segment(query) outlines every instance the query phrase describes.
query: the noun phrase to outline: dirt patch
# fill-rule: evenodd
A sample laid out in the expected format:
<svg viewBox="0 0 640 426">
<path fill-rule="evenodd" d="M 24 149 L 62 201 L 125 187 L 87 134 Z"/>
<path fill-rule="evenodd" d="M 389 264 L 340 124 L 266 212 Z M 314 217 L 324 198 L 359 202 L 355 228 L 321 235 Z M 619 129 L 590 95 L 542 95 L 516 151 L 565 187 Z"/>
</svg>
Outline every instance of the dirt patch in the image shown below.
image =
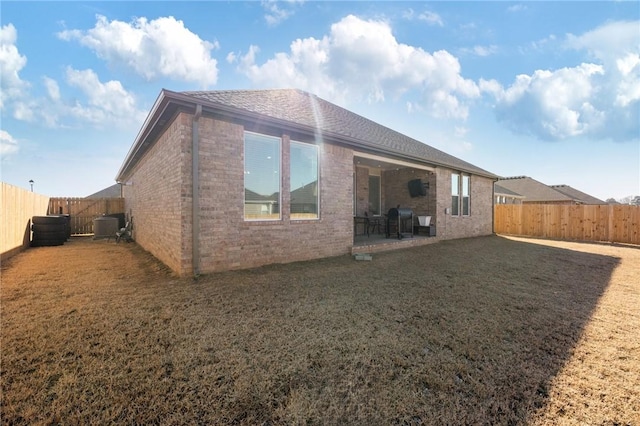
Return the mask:
<svg viewBox="0 0 640 426">
<path fill-rule="evenodd" d="M 3 263 L 0 293 L 2 422 L 9 424 L 88 423 L 235 424 L 619 424 L 640 425 L 640 311 L 640 251 L 636 248 L 497 237 L 450 241 L 408 250 L 378 254 L 368 263 L 342 257 L 205 276 L 196 281 L 178 278 L 136 245 L 76 238 L 62 246 L 30 249 Z"/>
</svg>

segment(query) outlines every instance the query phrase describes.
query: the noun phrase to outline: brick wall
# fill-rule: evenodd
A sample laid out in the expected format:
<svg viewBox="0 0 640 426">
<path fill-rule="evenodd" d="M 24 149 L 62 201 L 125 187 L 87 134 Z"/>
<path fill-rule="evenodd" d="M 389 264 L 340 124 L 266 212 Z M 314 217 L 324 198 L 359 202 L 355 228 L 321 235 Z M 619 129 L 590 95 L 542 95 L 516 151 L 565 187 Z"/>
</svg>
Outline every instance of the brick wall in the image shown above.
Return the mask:
<svg viewBox="0 0 640 426">
<path fill-rule="evenodd" d="M 185 173 L 186 167 L 191 161 L 191 142 L 190 137 L 191 116 L 180 113 L 158 140 L 140 161 L 126 179 L 127 184 L 123 188 L 125 200 L 125 211 L 128 217 L 133 217 L 134 231 L 134 238 L 144 248 L 172 269 L 180 273 L 188 271 L 191 265 L 190 254 L 185 251 L 190 245 L 191 221 L 190 198 L 191 190 L 190 179 Z"/>
<path fill-rule="evenodd" d="M 283 135 L 282 148 L 281 181 L 282 195 L 281 221 L 245 221 L 243 217 L 244 203 L 244 169 L 243 164 L 244 130 L 243 126 L 202 116 L 200 120 L 200 179 L 201 183 L 200 250 L 201 258 L 200 269 L 202 273 L 253 267 L 268 264 L 306 260 L 350 253 L 353 232 L 352 215 L 353 194 L 352 190 L 353 172 L 353 155 L 351 150 L 327 144 L 320 145 L 320 220 L 291 220 L 289 206 L 289 135 Z"/>
<path fill-rule="evenodd" d="M 208 116 L 202 116 L 199 121 L 200 231 L 200 271 L 204 273 L 313 259 L 350 253 L 353 243 L 353 192 L 354 160 L 353 150 L 326 143 L 320 144 L 320 218 L 316 220 L 291 220 L 289 206 L 289 135 L 273 134 L 282 137 L 281 185 L 282 191 L 281 219 L 277 221 L 244 221 L 244 127 L 240 124 L 218 120 Z M 192 271 L 192 256 L 191 115 L 180 113 L 128 176 L 124 191 L 126 213 L 134 218 L 134 237 L 140 245 L 181 275 L 189 275 Z M 438 239 L 486 235 L 492 233 L 492 180 L 475 176 L 471 177 L 471 217 L 454 217 L 444 214 L 444 209 L 451 204 L 451 170 L 437 168 L 435 173 L 409 169 L 383 172 L 381 177 L 383 212 L 399 204 L 413 209 L 416 214 L 430 215 L 437 228 Z M 360 214 L 368 209 L 368 168 L 356 168 L 357 207 Z M 429 196 L 410 198 L 407 181 L 420 178 L 429 182 Z"/>
<path fill-rule="evenodd" d="M 399 205 L 402 208 L 408 208 L 412 209 L 415 215 L 430 215 L 434 217 L 436 212 L 436 180 L 434 174 L 424 170 L 403 168 L 398 170 L 387 170 L 383 174 L 385 184 L 384 189 L 386 203 L 384 212 Z M 429 188 L 427 196 L 411 197 L 408 188 L 408 182 L 414 179 L 419 179 L 429 184 Z"/>
<path fill-rule="evenodd" d="M 450 239 L 488 235 L 493 232 L 493 199 L 492 194 L 493 180 L 475 175 L 471 175 L 470 212 L 470 216 L 454 216 L 445 213 L 445 209 L 451 208 L 451 178 L 452 170 L 439 167 L 436 171 L 436 175 L 438 191 L 437 198 L 438 202 L 436 224 L 437 236 L 444 239 Z"/>
</svg>

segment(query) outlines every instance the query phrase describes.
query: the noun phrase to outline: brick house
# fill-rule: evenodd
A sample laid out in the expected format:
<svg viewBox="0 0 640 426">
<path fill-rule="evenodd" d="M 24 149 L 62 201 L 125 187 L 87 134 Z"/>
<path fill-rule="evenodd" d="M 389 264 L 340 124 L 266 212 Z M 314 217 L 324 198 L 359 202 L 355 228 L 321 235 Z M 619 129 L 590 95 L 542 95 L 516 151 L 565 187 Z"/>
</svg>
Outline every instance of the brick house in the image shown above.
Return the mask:
<svg viewBox="0 0 640 426">
<path fill-rule="evenodd" d="M 604 201 L 581 191 L 568 185 L 564 184 L 559 185 L 550 185 L 550 187 L 572 198 L 577 204 L 598 205 L 603 205 L 608 204 Z"/>
<path fill-rule="evenodd" d="M 410 209 L 417 215 L 429 215 L 437 236 L 388 241 L 382 249 L 424 244 L 439 240 L 486 235 L 493 233 L 493 184 L 498 176 L 303 91 L 285 89 L 185 92 L 162 90 L 119 170 L 116 180 L 122 185 L 127 215 L 133 218 L 135 240 L 144 248 L 181 275 L 197 274 L 348 254 L 355 252 L 354 217 L 382 218 L 389 209 L 399 206 Z M 424 189 L 423 195 L 411 197 L 408 187 L 410 181 Z"/>
<path fill-rule="evenodd" d="M 497 182 L 494 185 L 494 200 L 495 204 L 522 204 L 525 197 L 517 192 L 510 190 L 501 186 Z"/>
<path fill-rule="evenodd" d="M 502 177 L 494 184 L 494 193 L 496 197 L 496 204 L 554 204 L 567 205 L 590 204 L 606 204 L 606 202 L 576 189 L 568 185 L 547 185 L 532 178 L 527 176 Z"/>
</svg>

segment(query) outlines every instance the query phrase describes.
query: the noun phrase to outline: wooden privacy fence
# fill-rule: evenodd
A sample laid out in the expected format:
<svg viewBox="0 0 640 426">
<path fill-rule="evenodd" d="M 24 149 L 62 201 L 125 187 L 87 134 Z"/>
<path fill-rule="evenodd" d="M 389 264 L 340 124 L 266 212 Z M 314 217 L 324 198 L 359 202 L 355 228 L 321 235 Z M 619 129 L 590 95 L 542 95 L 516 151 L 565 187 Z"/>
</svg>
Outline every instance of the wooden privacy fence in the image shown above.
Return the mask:
<svg viewBox="0 0 640 426">
<path fill-rule="evenodd" d="M 583 241 L 602 241 L 624 243 L 640 245 L 640 206 L 626 205 L 559 205 L 537 204 L 503 205 L 495 205 L 494 228 L 496 233 L 503 234 Z"/>
<path fill-rule="evenodd" d="M 29 247 L 31 232 L 31 220 L 32 216 L 46 215 L 50 198 L 3 182 L 0 182 L 0 258 L 5 259 Z"/>
<path fill-rule="evenodd" d="M 98 217 L 107 214 L 111 214 L 124 213 L 124 198 L 51 198 L 49 204 L 49 214 L 70 214 L 71 234 L 94 234 L 93 220 Z"/>
</svg>

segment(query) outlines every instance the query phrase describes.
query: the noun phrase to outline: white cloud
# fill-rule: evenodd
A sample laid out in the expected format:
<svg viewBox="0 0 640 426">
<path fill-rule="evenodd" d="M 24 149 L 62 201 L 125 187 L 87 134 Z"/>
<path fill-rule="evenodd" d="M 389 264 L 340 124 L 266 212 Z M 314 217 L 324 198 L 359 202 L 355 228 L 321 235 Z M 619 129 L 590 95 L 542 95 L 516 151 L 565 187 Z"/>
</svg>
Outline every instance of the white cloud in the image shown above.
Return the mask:
<svg viewBox="0 0 640 426">
<path fill-rule="evenodd" d="M 418 19 L 425 22 L 430 25 L 436 25 L 441 27 L 445 26 L 444 25 L 442 18 L 436 13 L 428 11 L 426 11 L 418 15 Z"/>
<path fill-rule="evenodd" d="M 539 40 L 531 42 L 530 46 L 529 46 L 532 50 L 536 51 L 540 51 L 544 50 L 547 46 L 552 45 L 557 42 L 557 37 L 553 34 L 549 35 L 549 36 Z M 521 49 L 521 53 L 526 54 L 528 49 L 524 48 L 526 49 Z"/>
<path fill-rule="evenodd" d="M 513 13 L 525 11 L 528 9 L 526 5 L 522 4 L 515 4 L 517 5 L 512 5 L 507 8 L 507 11 Z"/>
<path fill-rule="evenodd" d="M 112 65 L 119 65 L 129 67 L 148 80 L 161 76 L 200 84 L 201 88 L 207 88 L 217 82 L 218 71 L 216 59 L 211 57 L 211 51 L 218 48 L 217 42 L 212 43 L 202 39 L 185 27 L 183 22 L 172 17 L 164 17 L 149 21 L 145 18 L 139 18 L 130 23 L 114 20 L 109 22 L 106 17 L 98 15 L 95 27 L 86 31 L 78 30 L 66 30 L 58 33 L 58 37 L 66 41 L 75 40 L 95 51 L 98 56 Z"/>
<path fill-rule="evenodd" d="M 0 28 L 0 85 L 1 89 L 0 98 L 0 109 L 5 109 L 8 102 L 18 99 L 22 96 L 22 92 L 29 86 L 27 82 L 22 80 L 19 75 L 20 71 L 23 69 L 27 62 L 27 58 L 20 54 L 16 45 L 17 41 L 17 31 L 13 25 L 10 23 Z"/>
<path fill-rule="evenodd" d="M 616 99 L 616 105 L 623 107 L 627 107 L 640 99 L 640 78 L 638 77 L 640 74 L 640 54 L 634 53 L 629 53 L 627 56 L 616 60 L 617 69 L 620 73 L 621 79 L 617 92 Z"/>
<path fill-rule="evenodd" d="M 515 130 L 520 129 L 537 135 L 545 139 L 563 139 L 595 132 L 599 130 L 603 124 L 604 113 L 596 108 L 592 103 L 598 91 L 597 77 L 604 75 L 603 67 L 592 64 L 581 64 L 580 66 L 553 71 L 539 70 L 532 75 L 519 75 L 510 87 L 498 94 L 498 103 L 496 111 L 499 119 L 503 120 Z"/>
<path fill-rule="evenodd" d="M 579 36 L 568 34 L 564 43 L 566 48 L 578 50 L 585 50 L 594 58 L 608 64 L 631 52 L 638 53 L 640 46 L 640 34 L 638 30 L 640 26 L 640 21 L 618 21 L 616 22 L 610 22 Z"/>
<path fill-rule="evenodd" d="M 616 64 L 619 72 L 624 76 L 631 74 L 636 67 L 640 64 L 640 55 L 636 53 L 629 53 L 624 57 L 616 60 Z"/>
<path fill-rule="evenodd" d="M 413 9 L 409 9 L 402 13 L 403 19 L 412 20 L 419 20 L 425 22 L 429 25 L 434 26 L 438 26 L 443 27 L 444 23 L 440 15 L 434 12 L 429 11 L 425 11 L 421 13 L 416 13 Z"/>
<path fill-rule="evenodd" d="M 18 120 L 23 121 L 31 122 L 35 121 L 36 112 L 40 111 L 37 103 L 33 100 L 29 100 L 25 98 L 26 99 L 17 101 L 12 105 L 13 109 L 13 117 Z"/>
<path fill-rule="evenodd" d="M 44 78 L 43 76 L 43 81 L 49 97 L 51 100 L 56 101 L 60 100 L 61 95 L 60 94 L 60 89 L 58 84 L 55 80 L 45 76 Z"/>
<path fill-rule="evenodd" d="M 593 62 L 586 62 L 576 66 L 553 70 L 538 70 L 530 75 L 519 75 L 509 87 L 504 88 L 494 81 L 480 81 L 479 85 L 483 92 L 492 94 L 496 99 L 496 112 L 499 119 L 516 132 L 532 134 L 542 139 L 557 140 L 580 136 L 598 139 L 631 140 L 639 141 L 640 131 L 640 35 L 637 30 L 640 23 L 612 22 L 579 36 L 568 35 L 564 43 L 567 48 L 586 51 Z"/>
<path fill-rule="evenodd" d="M 67 82 L 70 86 L 78 88 L 86 96 L 86 104 L 77 101 L 68 106 L 66 113 L 75 118 L 101 126 L 113 123 L 142 122 L 145 116 L 144 112 L 137 110 L 135 98 L 131 93 L 127 92 L 119 81 L 110 81 L 102 83 L 94 71 L 89 69 L 85 70 L 76 70 L 72 68 L 67 68 L 66 75 Z"/>
<path fill-rule="evenodd" d="M 480 89 L 483 93 L 487 93 L 492 95 L 495 97 L 499 97 L 504 90 L 502 86 L 498 81 L 494 80 L 490 80 L 480 79 L 478 85 Z"/>
<path fill-rule="evenodd" d="M 622 109 L 618 114 L 626 114 L 628 108 L 632 109 L 636 114 L 635 122 L 638 123 L 637 114 L 640 110 L 640 34 L 640 21 L 619 21 L 617 22 L 610 22 L 579 36 L 571 34 L 567 35 L 565 47 L 579 51 L 584 50 L 595 60 L 603 64 L 609 77 L 606 82 L 607 90 L 615 93 L 614 105 Z"/>
<path fill-rule="evenodd" d="M 461 49 L 461 52 L 478 56 L 485 57 L 493 55 L 498 52 L 498 47 L 495 45 L 484 46 L 478 45 L 471 48 L 465 48 Z"/>
<path fill-rule="evenodd" d="M 383 100 L 388 96 L 397 97 L 410 90 L 419 90 L 422 98 L 420 107 L 435 117 L 467 118 L 469 101 L 480 96 L 480 90 L 473 81 L 464 79 L 460 74 L 460 64 L 456 57 L 443 50 L 430 54 L 420 48 L 400 43 L 396 40 L 388 23 L 378 20 L 366 20 L 350 15 L 331 26 L 331 32 L 321 39 L 309 38 L 295 40 L 290 46 L 290 51 L 277 53 L 261 65 L 255 63 L 260 48 L 251 45 L 247 54 L 227 57 L 238 62 L 238 70 L 252 80 L 255 85 L 266 87 L 295 87 L 309 91 L 339 103 L 364 99 L 373 102 Z M 417 110 L 417 105 L 412 105 L 411 110 Z"/>
<path fill-rule="evenodd" d="M 19 73 L 27 64 L 27 59 L 19 53 L 16 46 L 17 32 L 13 25 L 9 24 L 0 29 L 1 98 L 1 108 L 17 120 L 29 122 L 49 127 L 68 127 L 88 122 L 96 127 L 124 127 L 141 124 L 146 114 L 136 108 L 135 98 L 122 87 L 121 83 L 116 81 L 100 82 L 98 77 L 92 70 L 78 71 L 68 68 L 66 74 L 68 86 L 79 89 L 81 98 L 71 100 L 63 95 L 60 85 L 56 80 L 48 76 L 41 76 L 45 96 L 34 96 L 31 92 L 32 84 L 20 78 Z M 3 150 L 11 150 L 14 144 L 3 135 Z"/>
<path fill-rule="evenodd" d="M 455 126 L 454 129 L 454 136 L 457 138 L 464 138 L 468 132 L 469 130 L 468 128 L 460 126 Z"/>
<path fill-rule="evenodd" d="M 475 46 L 473 50 L 476 55 L 481 56 L 483 57 L 488 56 L 495 54 L 498 50 L 497 46 L 493 45 L 489 45 L 491 46 Z"/>
<path fill-rule="evenodd" d="M 4 130 L 0 130 L 0 155 L 5 156 L 17 152 L 19 148 L 18 142 L 7 132 Z"/>
<path fill-rule="evenodd" d="M 305 1 L 299 0 L 280 1 L 274 0 L 262 0 L 261 3 L 266 12 L 265 16 L 265 20 L 270 27 L 276 26 L 286 20 L 294 14 L 293 6 L 298 3 L 300 4 Z"/>
<path fill-rule="evenodd" d="M 125 90 L 120 82 L 116 81 L 101 82 L 95 72 L 91 70 L 80 71 L 69 67 L 66 71 L 66 82 L 69 87 L 79 90 L 77 99 L 62 95 L 59 83 L 50 77 L 43 77 L 43 83 L 48 96 L 39 98 L 30 98 L 26 96 L 12 103 L 14 118 L 21 121 L 32 122 L 53 128 L 66 127 L 71 127 L 84 123 L 88 123 L 97 128 L 117 127 L 122 128 L 139 124 L 144 120 L 145 112 L 136 108 L 136 101 L 133 95 Z"/>
</svg>

